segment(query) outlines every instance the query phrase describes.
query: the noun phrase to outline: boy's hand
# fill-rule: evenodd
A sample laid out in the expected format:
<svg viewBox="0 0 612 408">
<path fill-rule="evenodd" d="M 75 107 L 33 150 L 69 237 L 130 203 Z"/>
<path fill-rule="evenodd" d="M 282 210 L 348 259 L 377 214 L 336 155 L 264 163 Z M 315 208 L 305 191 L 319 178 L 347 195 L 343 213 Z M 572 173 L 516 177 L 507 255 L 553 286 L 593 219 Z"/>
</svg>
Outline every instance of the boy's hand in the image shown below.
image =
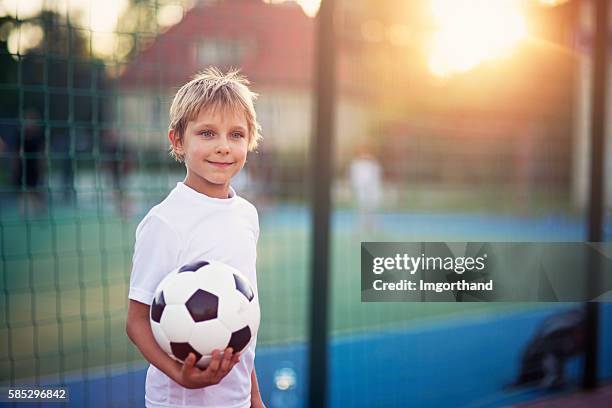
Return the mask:
<svg viewBox="0 0 612 408">
<path fill-rule="evenodd" d="M 233 354 L 232 348 L 228 348 L 223 352 L 223 359 L 219 350 L 213 350 L 212 359 L 206 370 L 202 370 L 195 365 L 196 359 L 194 354 L 190 353 L 181 368 L 179 382 L 184 387 L 190 389 L 202 388 L 211 385 L 218 384 L 229 372 L 240 359 L 240 353 Z"/>
</svg>

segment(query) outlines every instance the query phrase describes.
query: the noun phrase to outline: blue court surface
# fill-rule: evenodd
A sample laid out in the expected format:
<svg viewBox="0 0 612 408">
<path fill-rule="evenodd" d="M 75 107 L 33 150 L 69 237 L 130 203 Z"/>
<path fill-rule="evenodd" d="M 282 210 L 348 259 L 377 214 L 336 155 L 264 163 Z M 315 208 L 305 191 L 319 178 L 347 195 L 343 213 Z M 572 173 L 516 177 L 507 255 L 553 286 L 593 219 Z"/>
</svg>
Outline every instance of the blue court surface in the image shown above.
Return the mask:
<svg viewBox="0 0 612 408">
<path fill-rule="evenodd" d="M 490 407 L 505 406 L 550 395 L 547 391 L 532 389 L 506 390 L 505 386 L 513 380 L 518 370 L 521 351 L 541 321 L 553 313 L 566 309 L 570 305 L 556 305 L 526 312 L 509 312 L 504 314 L 471 316 L 464 319 L 443 320 L 401 328 L 393 328 L 334 338 L 329 347 L 330 372 L 328 389 L 331 407 L 403 407 L 407 406 L 428 407 Z M 268 407 L 305 407 L 307 391 L 307 346 L 303 343 L 258 349 L 256 364 L 261 391 Z M 67 380 L 71 399 L 69 404 L 44 404 L 44 406 L 104 407 L 144 406 L 144 387 L 145 367 L 141 366 L 132 371 L 108 371 L 93 375 L 85 382 L 81 377 Z M 612 303 L 601 304 L 600 378 L 610 380 L 612 374 Z M 581 361 L 575 358 L 567 364 L 566 371 L 570 387 L 557 393 L 569 393 L 579 385 Z"/>
<path fill-rule="evenodd" d="M 490 241 L 543 242 L 566 241 L 585 241 L 587 237 L 587 222 L 583 217 L 570 216 L 560 212 L 551 212 L 521 216 L 506 214 L 474 212 L 390 212 L 379 212 L 374 218 L 374 224 L 360 238 L 367 238 L 372 235 L 392 236 L 405 241 L 473 241 L 477 242 Z M 263 228 L 296 228 L 307 231 L 311 225 L 310 211 L 305 206 L 279 205 L 266 210 L 260 210 L 260 223 Z M 332 228 L 334 232 L 358 229 L 358 223 L 355 211 L 348 209 L 335 209 L 331 218 Z M 612 217 L 607 217 L 604 221 L 603 229 L 604 235 L 603 241 L 612 240 Z"/>
</svg>

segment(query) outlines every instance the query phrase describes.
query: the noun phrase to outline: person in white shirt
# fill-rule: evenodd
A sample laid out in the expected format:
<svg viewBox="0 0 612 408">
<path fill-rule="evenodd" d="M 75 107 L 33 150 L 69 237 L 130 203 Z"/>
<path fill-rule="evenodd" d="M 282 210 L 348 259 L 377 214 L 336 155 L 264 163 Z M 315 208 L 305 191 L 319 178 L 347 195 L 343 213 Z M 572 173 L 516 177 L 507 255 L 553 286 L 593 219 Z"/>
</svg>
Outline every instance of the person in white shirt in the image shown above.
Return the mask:
<svg viewBox="0 0 612 408">
<path fill-rule="evenodd" d="M 178 90 L 170 109 L 170 123 L 168 135 L 171 154 L 186 166 L 186 175 L 160 204 L 153 207 L 140 223 L 136 231 L 136 238 L 129 292 L 129 302 L 126 329 L 128 336 L 151 364 L 148 368 L 145 389 L 146 407 L 219 407 L 227 408 L 264 407 L 259 390 L 254 365 L 255 341 L 241 352 L 234 353 L 232 349 L 214 350 L 212 361 L 204 371 L 195 366 L 196 356 L 191 352 L 183 364 L 169 357 L 155 341 L 150 327 L 149 312 L 155 289 L 161 280 L 175 268 L 198 260 L 211 260 L 223 262 L 240 270 L 250 281 L 253 288 L 257 291 L 256 268 L 256 249 L 259 233 L 258 215 L 254 206 L 246 200 L 238 196 L 230 184 L 231 179 L 243 168 L 248 152 L 256 147 L 261 138 L 254 108 L 255 94 L 248 87 L 249 82 L 236 71 L 225 73 L 210 67 Z"/>
<path fill-rule="evenodd" d="M 363 145 L 359 147 L 358 155 L 350 162 L 350 180 L 354 196 L 357 209 L 358 226 L 360 231 L 367 231 L 375 228 L 375 213 L 379 208 L 381 198 L 382 182 L 382 167 L 376 158 L 367 146 Z"/>
</svg>

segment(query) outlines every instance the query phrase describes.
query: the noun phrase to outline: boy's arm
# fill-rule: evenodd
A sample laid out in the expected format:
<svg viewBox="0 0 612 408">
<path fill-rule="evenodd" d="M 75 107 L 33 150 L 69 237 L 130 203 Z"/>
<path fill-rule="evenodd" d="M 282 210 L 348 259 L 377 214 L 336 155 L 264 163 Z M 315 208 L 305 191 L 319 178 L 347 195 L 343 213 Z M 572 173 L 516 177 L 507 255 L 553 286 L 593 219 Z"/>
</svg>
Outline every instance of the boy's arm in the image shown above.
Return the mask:
<svg viewBox="0 0 612 408">
<path fill-rule="evenodd" d="M 224 377 L 239 360 L 240 353 L 232 354 L 232 349 L 226 349 L 222 360 L 218 350 L 214 350 L 212 360 L 206 370 L 201 370 L 195 366 L 195 356 L 191 352 L 183 365 L 167 355 L 156 342 L 151 329 L 149 318 L 149 312 L 150 306 L 130 299 L 128 307 L 126 330 L 128 336 L 148 361 L 177 383 L 186 388 L 194 389 L 216 384 Z"/>
<path fill-rule="evenodd" d="M 264 404 L 259 390 L 257 378 L 254 367 L 251 373 L 251 408 L 265 408 L 265 404 Z"/>
<path fill-rule="evenodd" d="M 138 348 L 146 359 L 173 380 L 179 384 L 180 364 L 168 356 L 157 343 L 154 337 L 150 326 L 149 315 L 150 306 L 130 299 L 129 301 L 126 328 L 127 335 Z"/>
</svg>

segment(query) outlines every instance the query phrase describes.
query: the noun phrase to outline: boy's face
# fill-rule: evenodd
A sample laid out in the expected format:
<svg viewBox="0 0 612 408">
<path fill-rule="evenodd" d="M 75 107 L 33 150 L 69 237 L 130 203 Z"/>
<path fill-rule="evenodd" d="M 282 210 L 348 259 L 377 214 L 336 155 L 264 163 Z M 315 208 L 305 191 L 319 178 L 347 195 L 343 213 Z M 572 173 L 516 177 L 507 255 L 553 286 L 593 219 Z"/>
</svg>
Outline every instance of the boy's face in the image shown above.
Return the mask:
<svg viewBox="0 0 612 408">
<path fill-rule="evenodd" d="M 248 129 L 245 115 L 241 112 L 237 112 L 226 109 L 207 110 L 202 109 L 195 120 L 188 122 L 182 142 L 175 144 L 177 151 L 183 155 L 187 170 L 187 176 L 185 182 L 189 187 L 212 197 L 227 198 L 228 191 L 231 178 L 241 170 L 245 163 L 248 149 Z"/>
</svg>

